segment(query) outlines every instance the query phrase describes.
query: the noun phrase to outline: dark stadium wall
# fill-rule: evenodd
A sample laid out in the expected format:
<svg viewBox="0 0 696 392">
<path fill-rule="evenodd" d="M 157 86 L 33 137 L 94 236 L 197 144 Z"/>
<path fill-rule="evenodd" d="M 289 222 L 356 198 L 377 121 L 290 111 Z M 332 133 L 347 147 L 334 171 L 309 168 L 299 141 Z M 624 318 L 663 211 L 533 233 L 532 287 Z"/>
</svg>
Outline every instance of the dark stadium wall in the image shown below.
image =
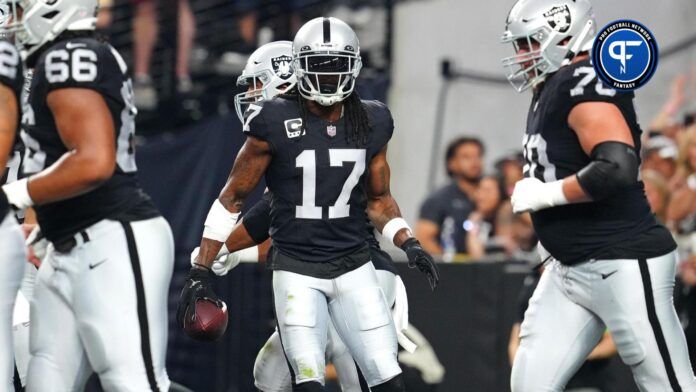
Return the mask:
<svg viewBox="0 0 696 392">
<path fill-rule="evenodd" d="M 217 280 L 220 297 L 228 303 L 231 317 L 227 333 L 221 341 L 211 344 L 198 343 L 185 336 L 175 324 L 175 313 L 180 291 L 190 266 L 189 256 L 193 248 L 199 245 L 204 220 L 210 206 L 226 181 L 235 158 L 245 139 L 238 118 L 233 114 L 221 117 L 212 117 L 186 128 L 139 140 L 137 155 L 140 182 L 170 224 L 174 234 L 176 253 L 175 269 L 170 288 L 169 315 L 170 324 L 167 367 L 171 379 L 199 391 L 245 391 L 253 385 L 252 371 L 255 354 L 272 331 L 269 323 L 273 316 L 269 301 L 263 308 L 271 314 L 257 315 L 265 295 L 270 302 L 271 288 L 259 275 L 269 275 L 260 268 L 249 268 L 239 273 L 230 274 L 228 278 Z M 263 192 L 264 184 L 260 184 L 246 205 L 252 206 Z M 238 306 L 245 303 L 251 303 L 251 308 Z M 247 314 L 245 309 L 253 309 Z"/>
</svg>

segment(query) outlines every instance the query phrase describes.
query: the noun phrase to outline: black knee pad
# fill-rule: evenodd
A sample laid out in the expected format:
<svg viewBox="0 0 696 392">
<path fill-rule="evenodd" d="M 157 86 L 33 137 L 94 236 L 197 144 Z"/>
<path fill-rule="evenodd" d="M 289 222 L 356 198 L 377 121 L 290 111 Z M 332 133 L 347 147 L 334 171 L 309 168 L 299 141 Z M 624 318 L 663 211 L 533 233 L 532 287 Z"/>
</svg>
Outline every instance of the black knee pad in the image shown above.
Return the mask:
<svg viewBox="0 0 696 392">
<path fill-rule="evenodd" d="M 406 390 L 404 385 L 403 378 L 401 374 L 400 374 L 386 382 L 371 388 L 371 392 L 403 392 Z"/>
<path fill-rule="evenodd" d="M 314 381 L 310 381 L 312 382 L 307 382 L 296 385 L 293 385 L 292 388 L 293 392 L 322 392 L 325 390 L 323 386 L 318 382 Z"/>
</svg>

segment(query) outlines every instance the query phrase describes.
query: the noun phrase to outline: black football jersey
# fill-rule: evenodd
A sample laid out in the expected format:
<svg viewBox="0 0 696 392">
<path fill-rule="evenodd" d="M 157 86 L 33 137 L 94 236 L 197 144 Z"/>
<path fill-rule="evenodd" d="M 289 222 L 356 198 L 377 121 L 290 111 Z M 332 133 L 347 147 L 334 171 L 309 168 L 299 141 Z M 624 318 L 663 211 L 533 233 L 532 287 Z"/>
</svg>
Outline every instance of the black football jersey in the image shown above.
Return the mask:
<svg viewBox="0 0 696 392">
<path fill-rule="evenodd" d="M 266 192 L 263 196 L 243 217 L 242 223 L 251 237 L 257 244 L 265 241 L 270 237 L 271 213 L 271 204 L 272 192 Z M 398 271 L 393 261 L 389 255 L 380 248 L 379 241 L 375 238 L 374 227 L 368 220 L 367 226 L 366 240 L 370 248 L 370 257 L 376 270 L 385 270 L 398 275 Z"/>
<path fill-rule="evenodd" d="M 359 262 L 368 262 L 370 257 L 365 239 L 367 217 L 366 172 L 373 157 L 385 147 L 393 133 L 393 120 L 386 106 L 378 101 L 362 101 L 369 118 L 371 132 L 365 146 L 357 146 L 346 139 L 345 119 L 332 123 L 307 113 L 307 124 L 303 126 L 298 99 L 277 98 L 250 105 L 246 112 L 244 130 L 248 135 L 267 141 L 271 147 L 273 157 L 265 175 L 267 185 L 272 194 L 271 203 L 271 235 L 276 256 L 269 267 L 327 278 L 358 266 Z M 300 271 L 303 264 L 309 269 Z"/>
<path fill-rule="evenodd" d="M 22 62 L 18 51 L 14 45 L 9 41 L 5 39 L 0 39 L 0 84 L 12 90 L 17 101 L 17 108 L 21 108 L 20 100 L 24 79 Z M 21 143 L 20 138 L 16 135 L 15 140 L 15 144 L 10 156 L 8 157 L 6 166 L 0 176 L 0 185 L 17 180 L 19 176 L 20 169 L 21 155 L 20 151 Z M 4 198 L 0 198 L 0 219 L 6 215 L 9 209 L 9 206 Z M 19 131 L 19 120 L 17 126 L 17 135 Z"/>
<path fill-rule="evenodd" d="M 532 213 L 534 228 L 543 246 L 558 260 L 568 265 L 592 259 L 611 259 L 652 257 L 664 254 L 674 249 L 675 245 L 669 232 L 659 224 L 651 211 L 644 192 L 643 183 L 639 181 L 627 189 L 606 199 L 587 203 L 577 203 L 545 209 Z M 586 60 L 569 65 L 548 77 L 541 89 L 535 93 L 528 115 L 527 130 L 523 140 L 525 161 L 524 174 L 527 178 L 531 176 L 545 182 L 555 181 L 577 173 L 591 161 L 582 149 L 576 134 L 569 126 L 567 121 L 569 113 L 575 105 L 585 102 L 605 102 L 613 104 L 620 110 L 632 133 L 637 157 L 641 147 L 641 129 L 638 123 L 633 103 L 634 94 L 619 92 L 604 85 L 597 77 L 590 61 Z"/>
<path fill-rule="evenodd" d="M 134 139 L 136 110 L 134 105 L 131 80 L 127 75 L 127 66 L 116 50 L 110 45 L 91 38 L 74 38 L 58 42 L 41 54 L 34 70 L 28 97 L 23 109 L 22 139 L 25 146 L 24 172 L 30 174 L 40 172 L 53 164 L 68 151 L 61 139 L 52 113 L 47 104 L 47 96 L 51 91 L 63 88 L 82 88 L 96 91 L 103 97 L 109 109 L 114 124 L 117 152 L 116 156 L 117 166 L 112 177 L 96 189 L 85 194 L 61 201 L 35 207 L 39 223 L 46 237 L 54 242 L 64 239 L 103 219 L 126 220 L 137 220 L 150 218 L 158 215 L 148 196 L 143 193 L 137 182 Z"/>
</svg>

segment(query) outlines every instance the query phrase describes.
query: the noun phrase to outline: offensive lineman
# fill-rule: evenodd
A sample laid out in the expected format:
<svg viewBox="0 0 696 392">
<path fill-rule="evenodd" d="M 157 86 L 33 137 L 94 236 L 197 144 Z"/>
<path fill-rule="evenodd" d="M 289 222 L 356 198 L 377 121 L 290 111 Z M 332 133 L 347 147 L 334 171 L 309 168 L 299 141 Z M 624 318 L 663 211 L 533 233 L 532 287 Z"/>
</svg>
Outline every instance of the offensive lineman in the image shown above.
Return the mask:
<svg viewBox="0 0 696 392">
<path fill-rule="evenodd" d="M 235 106 L 239 119 L 244 123 L 243 114 L 248 104 L 275 97 L 283 93 L 297 94 L 295 87 L 297 79 L 292 69 L 292 41 L 277 41 L 262 46 L 251 54 L 245 68 L 237 82 L 238 86 L 247 86 L 248 90 L 235 96 Z M 223 255 L 216 260 L 211 267 L 214 273 L 219 276 L 224 275 L 238 264 L 240 260 L 259 261 L 266 258 L 270 227 L 271 193 L 266 193 L 244 216 L 235 227 L 222 249 L 223 253 L 232 252 L 228 255 Z M 399 343 L 408 349 L 415 349 L 415 345 L 406 338 L 401 331 L 407 324 L 407 300 L 402 282 L 390 256 L 379 248 L 379 244 L 374 235 L 374 227 L 368 223 L 367 241 L 370 247 L 370 257 L 374 265 L 380 285 L 390 309 L 398 299 L 399 303 L 395 306 L 394 319 Z M 281 350 L 280 335 L 275 331 L 258 354 L 254 368 L 255 387 L 264 392 L 276 392 L 292 390 L 292 379 L 286 358 Z M 348 392 L 362 391 L 366 387 L 347 348 L 338 335 L 334 326 L 329 324 L 326 354 L 327 362 L 333 363 L 336 369 L 341 390 Z M 195 264 L 199 249 L 197 247 L 192 254 L 192 265 Z"/>
<path fill-rule="evenodd" d="M 27 105 L 24 109 L 22 138 L 26 147 L 24 172 L 36 174 L 3 187 L 11 205 L 18 209 L 34 206 L 43 234 L 52 244 L 39 270 L 32 301 L 31 360 L 29 367 L 27 391 L 82 391 L 87 376 L 94 370 L 107 391 L 166 391 L 170 386 L 164 366 L 167 336 L 167 293 L 173 265 L 173 241 L 170 228 L 137 184 L 133 141 L 135 109 L 132 100 L 132 90 L 125 63 L 113 47 L 93 38 L 97 0 L 57 0 L 49 3 L 37 0 L 21 0 L 23 29 L 17 35 L 27 54 L 26 63 L 34 72 Z"/>
<path fill-rule="evenodd" d="M 26 266 L 24 238 L 4 192 L 0 191 L 0 260 L 3 264 L 0 270 L 0 390 L 13 390 L 14 361 L 12 320 L 15 301 Z M 4 168 L 0 180 L 2 184 L 16 180 L 19 170 L 20 155 L 16 148 L 18 137 L 20 106 L 19 102 L 23 85 L 23 69 L 19 53 L 13 44 L 5 39 L 0 39 L 0 167 Z M 5 3 L 3 11 L 6 17 L 9 13 L 9 6 Z M 0 25 L 0 31 L 4 27 Z"/>
<path fill-rule="evenodd" d="M 632 93 L 622 93 L 606 87 L 597 78 L 588 55 L 595 33 L 594 15 L 589 0 L 519 0 L 509 13 L 502 42 L 514 44 L 516 55 L 502 61 L 510 68 L 509 79 L 519 92 L 532 87 L 534 93 L 524 138 L 525 178 L 517 183 L 511 199 L 515 213 L 531 212 L 536 234 L 552 259 L 531 300 L 520 333 L 521 342 L 512 368 L 511 385 L 513 392 L 561 391 L 607 329 L 611 332 L 622 360 L 631 367 L 636 382 L 642 391 L 696 391 L 696 381 L 691 369 L 684 336 L 672 302 L 676 261 L 675 244 L 668 230 L 657 222 L 648 205 L 638 173 L 641 129 L 637 122 Z"/>
<path fill-rule="evenodd" d="M 293 59 L 300 95 L 294 99 L 278 98 L 251 104 L 246 112 L 244 129 L 248 137 L 236 160 L 227 184 L 211 209 L 206 222 L 197 265 L 192 268 L 180 299 L 181 315 L 188 318 L 198 298 L 216 298 L 210 286 L 210 266 L 235 225 L 245 198 L 264 174 L 271 193 L 271 235 L 274 250 L 268 264 L 274 271 L 275 306 L 282 346 L 290 365 L 294 391 L 323 391 L 326 333 L 330 316 L 373 391 L 404 391 L 404 386 L 396 356 L 396 333 L 384 296 L 378 284 L 365 239 L 366 211 L 377 228 L 396 245 L 405 250 L 411 263 L 427 274 L 434 289 L 439 277 L 432 259 L 412 236 L 389 191 L 389 169 L 386 159 L 386 146 L 393 129 L 391 116 L 383 104 L 360 100 L 352 90 L 360 68 L 359 45 L 356 35 L 348 25 L 334 18 L 317 18 L 305 24 L 298 32 L 293 43 Z"/>
</svg>

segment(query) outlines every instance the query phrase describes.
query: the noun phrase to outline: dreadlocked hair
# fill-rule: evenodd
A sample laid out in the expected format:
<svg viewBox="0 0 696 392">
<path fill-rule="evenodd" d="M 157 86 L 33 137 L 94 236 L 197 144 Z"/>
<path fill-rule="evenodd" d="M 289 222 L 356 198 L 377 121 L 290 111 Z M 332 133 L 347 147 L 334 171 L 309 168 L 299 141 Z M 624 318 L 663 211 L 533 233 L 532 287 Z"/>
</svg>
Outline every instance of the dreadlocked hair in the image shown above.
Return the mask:
<svg viewBox="0 0 696 392">
<path fill-rule="evenodd" d="M 343 118 L 345 122 L 346 133 L 345 136 L 348 143 L 359 147 L 367 144 L 372 130 L 367 112 L 358 93 L 354 91 L 343 102 Z M 301 117 L 304 130 L 306 130 L 307 119 L 309 112 L 305 100 L 300 94 L 296 94 L 300 110 Z"/>
</svg>

